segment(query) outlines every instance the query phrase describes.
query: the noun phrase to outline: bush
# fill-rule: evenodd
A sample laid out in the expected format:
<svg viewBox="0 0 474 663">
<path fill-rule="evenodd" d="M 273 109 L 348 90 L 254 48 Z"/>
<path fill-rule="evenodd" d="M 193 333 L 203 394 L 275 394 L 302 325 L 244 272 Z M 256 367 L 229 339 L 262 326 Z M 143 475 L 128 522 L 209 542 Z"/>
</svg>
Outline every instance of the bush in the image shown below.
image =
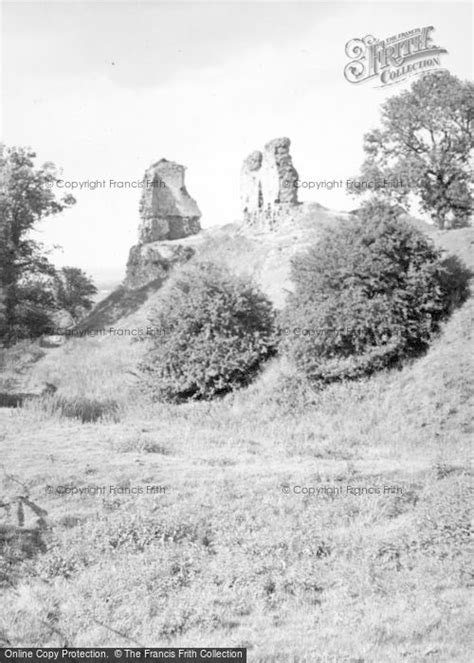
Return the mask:
<svg viewBox="0 0 474 663">
<path fill-rule="evenodd" d="M 178 402 L 189 399 L 208 399 L 247 384 L 262 362 L 271 356 L 274 351 L 274 312 L 271 302 L 248 281 L 234 276 L 224 269 L 211 263 L 202 262 L 183 267 L 165 286 L 150 322 L 157 332 L 155 346 L 141 366 L 149 389 L 155 399 Z"/>
<path fill-rule="evenodd" d="M 399 217 L 400 210 L 385 203 L 367 203 L 352 221 L 341 221 L 337 228 L 326 229 L 321 241 L 293 263 L 292 272 L 295 288 L 280 319 L 282 330 L 281 347 L 310 379 L 324 382 L 367 375 L 425 350 L 439 327 L 439 323 L 467 296 L 469 272 L 457 261 L 450 258 L 442 261 L 441 254 L 424 234 Z"/>
</svg>

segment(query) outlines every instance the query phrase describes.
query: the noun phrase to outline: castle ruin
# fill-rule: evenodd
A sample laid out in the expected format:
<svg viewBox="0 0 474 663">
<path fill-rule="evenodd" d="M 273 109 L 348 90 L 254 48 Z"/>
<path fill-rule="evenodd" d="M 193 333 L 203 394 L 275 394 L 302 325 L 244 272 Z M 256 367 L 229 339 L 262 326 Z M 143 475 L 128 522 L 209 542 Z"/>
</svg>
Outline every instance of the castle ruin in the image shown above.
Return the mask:
<svg viewBox="0 0 474 663">
<path fill-rule="evenodd" d="M 196 202 L 189 194 L 184 183 L 185 167 L 175 162 L 162 158 L 147 169 L 145 173 L 139 208 L 140 222 L 138 231 L 139 241 L 137 245 L 131 247 L 127 264 L 127 270 L 124 284 L 126 288 L 139 288 L 152 281 L 164 282 L 173 266 L 187 262 L 194 254 L 194 248 L 171 240 L 183 240 L 188 237 L 199 233 L 201 229 L 200 222 L 201 213 Z"/>
<path fill-rule="evenodd" d="M 263 152 L 257 151 L 253 152 L 244 160 L 241 171 L 241 207 L 245 225 L 256 230 L 271 230 L 278 225 L 279 221 L 293 212 L 298 204 L 297 187 L 298 174 L 293 165 L 289 149 L 291 142 L 289 138 L 283 137 L 272 140 L 265 145 Z"/>
<path fill-rule="evenodd" d="M 188 193 L 184 183 L 185 167 L 175 162 L 162 159 L 148 168 L 145 173 L 143 190 L 139 210 L 141 222 L 139 228 L 139 243 L 144 244 L 156 241 L 181 239 L 199 232 L 201 213 L 196 202 Z"/>
</svg>

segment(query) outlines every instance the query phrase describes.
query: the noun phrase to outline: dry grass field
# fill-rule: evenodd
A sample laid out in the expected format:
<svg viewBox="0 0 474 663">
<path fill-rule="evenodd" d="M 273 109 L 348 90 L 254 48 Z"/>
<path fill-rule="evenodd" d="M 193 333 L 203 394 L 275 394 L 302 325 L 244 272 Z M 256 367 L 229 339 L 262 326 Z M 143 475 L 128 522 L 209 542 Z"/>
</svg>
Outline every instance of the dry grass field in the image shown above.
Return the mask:
<svg viewBox="0 0 474 663">
<path fill-rule="evenodd" d="M 272 360 L 254 385 L 216 402 L 174 406 L 149 404 L 132 373 L 147 344 L 118 339 L 78 339 L 46 354 L 34 365 L 38 376 L 59 385 L 58 392 L 15 409 L 0 408 L 1 465 L 1 503 L 11 502 L 13 509 L 0 508 L 2 549 L 0 638 L 4 646 L 246 646 L 250 661 L 466 662 L 472 660 L 469 555 L 473 373 L 471 361 L 473 300 L 456 311 L 429 352 L 400 371 L 385 372 L 369 380 L 335 385 L 316 393 L 279 360 Z M 40 529 L 31 503 L 48 512 Z M 19 529 L 16 505 L 23 501 L 25 522 Z"/>
</svg>

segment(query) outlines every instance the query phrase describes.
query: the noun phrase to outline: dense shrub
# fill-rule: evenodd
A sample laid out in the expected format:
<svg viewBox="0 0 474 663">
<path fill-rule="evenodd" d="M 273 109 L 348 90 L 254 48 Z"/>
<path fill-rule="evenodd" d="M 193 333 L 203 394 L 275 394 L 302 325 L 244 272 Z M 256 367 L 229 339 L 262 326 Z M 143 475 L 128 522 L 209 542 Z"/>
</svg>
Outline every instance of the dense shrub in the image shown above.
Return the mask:
<svg viewBox="0 0 474 663">
<path fill-rule="evenodd" d="M 248 382 L 262 361 L 266 360 L 274 351 L 274 312 L 270 301 L 248 281 L 234 276 L 222 268 L 210 263 L 203 262 L 184 267 L 169 281 L 163 290 L 157 307 L 151 319 L 152 329 L 156 330 L 155 346 L 141 366 L 147 384 L 155 398 L 160 400 L 179 401 L 190 399 L 207 399 L 231 390 Z"/>
<path fill-rule="evenodd" d="M 380 202 L 366 204 L 352 221 L 342 221 L 338 226 L 326 230 L 320 242 L 293 263 L 292 275 L 296 288 L 279 320 L 282 330 L 281 347 L 311 379 L 329 381 L 362 376 L 393 364 L 404 357 L 416 355 L 426 349 L 439 324 L 467 295 L 469 273 L 458 261 L 451 259 L 442 260 L 441 254 L 424 234 L 400 217 L 400 209 Z"/>
</svg>

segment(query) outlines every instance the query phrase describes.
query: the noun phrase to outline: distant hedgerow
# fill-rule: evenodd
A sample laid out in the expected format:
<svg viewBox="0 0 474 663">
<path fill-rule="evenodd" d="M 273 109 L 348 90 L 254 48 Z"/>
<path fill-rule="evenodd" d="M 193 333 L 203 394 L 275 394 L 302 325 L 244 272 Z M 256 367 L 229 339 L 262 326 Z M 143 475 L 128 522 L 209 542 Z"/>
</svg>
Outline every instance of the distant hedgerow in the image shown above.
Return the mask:
<svg viewBox="0 0 474 663">
<path fill-rule="evenodd" d="M 271 302 L 248 281 L 233 275 L 223 268 L 211 263 L 202 262 L 183 267 L 164 287 L 158 305 L 151 318 L 152 327 L 160 330 L 153 348 L 141 366 L 147 386 L 155 399 L 179 402 L 188 399 L 208 399 L 248 383 L 262 362 L 273 354 L 275 345 L 274 328 L 274 312 Z"/>
<path fill-rule="evenodd" d="M 469 272 L 458 260 L 452 257 L 444 260 L 426 235 L 401 219 L 399 209 L 380 202 L 372 202 L 364 206 L 353 220 L 340 222 L 339 227 L 327 229 L 321 240 L 304 255 L 293 261 L 292 272 L 295 288 L 280 318 L 282 331 L 280 347 L 310 379 L 326 382 L 365 375 L 393 364 L 404 357 L 416 355 L 427 348 L 440 323 L 467 295 Z"/>
</svg>

